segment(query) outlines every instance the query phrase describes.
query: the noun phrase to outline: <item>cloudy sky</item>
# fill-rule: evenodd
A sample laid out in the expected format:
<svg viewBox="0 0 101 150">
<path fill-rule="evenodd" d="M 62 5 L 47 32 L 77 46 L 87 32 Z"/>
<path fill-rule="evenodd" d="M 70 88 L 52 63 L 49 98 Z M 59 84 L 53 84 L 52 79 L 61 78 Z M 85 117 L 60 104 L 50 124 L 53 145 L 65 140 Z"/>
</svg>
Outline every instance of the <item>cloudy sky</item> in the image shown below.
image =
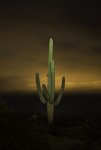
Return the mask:
<svg viewBox="0 0 101 150">
<path fill-rule="evenodd" d="M 5 91 L 31 91 L 36 90 L 35 81 L 35 73 L 38 72 L 40 73 L 41 83 L 46 83 L 47 66 L 48 56 L 48 46 L 49 38 L 52 37 L 54 41 L 54 56 L 56 67 L 56 88 L 60 89 L 61 79 L 63 75 L 66 77 L 66 90 L 75 91 L 88 91 L 90 90 L 101 91 L 101 8 L 101 2 L 97 1 L 86 1 L 76 0 L 66 1 L 62 0 L 58 1 L 59 0 L 44 1 L 38 0 L 36 1 L 9 1 L 1 2 L 0 7 L 0 92 Z"/>
</svg>

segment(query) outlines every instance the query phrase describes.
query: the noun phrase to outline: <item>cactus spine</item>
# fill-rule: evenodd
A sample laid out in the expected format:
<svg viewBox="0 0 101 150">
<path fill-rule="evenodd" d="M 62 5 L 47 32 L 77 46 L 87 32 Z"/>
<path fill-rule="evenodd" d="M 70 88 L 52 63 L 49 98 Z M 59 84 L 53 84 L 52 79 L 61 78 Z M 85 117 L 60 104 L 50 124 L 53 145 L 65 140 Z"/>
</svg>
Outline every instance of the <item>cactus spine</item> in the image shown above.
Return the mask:
<svg viewBox="0 0 101 150">
<path fill-rule="evenodd" d="M 48 82 L 47 87 L 44 83 L 42 86 L 42 88 L 41 88 L 39 75 L 37 72 L 35 76 L 37 89 L 40 99 L 42 103 L 47 104 L 47 109 L 48 121 L 51 125 L 53 123 L 54 113 L 54 106 L 59 104 L 60 101 L 62 97 L 64 91 L 65 83 L 65 77 L 62 77 L 62 81 L 61 88 L 60 92 L 57 98 L 55 99 L 57 100 L 54 100 L 55 90 L 55 66 L 53 58 L 52 59 L 53 53 L 53 40 L 54 39 L 50 38 L 49 43 L 49 52 L 48 67 L 48 72 L 47 76 Z"/>
</svg>

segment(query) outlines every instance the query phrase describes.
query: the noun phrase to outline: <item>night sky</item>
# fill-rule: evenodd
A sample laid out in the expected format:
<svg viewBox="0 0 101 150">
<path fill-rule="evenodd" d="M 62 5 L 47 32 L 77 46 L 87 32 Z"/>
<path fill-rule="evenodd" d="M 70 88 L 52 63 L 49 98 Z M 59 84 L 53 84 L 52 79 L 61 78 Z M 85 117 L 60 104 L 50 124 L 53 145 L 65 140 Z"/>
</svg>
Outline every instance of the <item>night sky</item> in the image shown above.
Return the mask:
<svg viewBox="0 0 101 150">
<path fill-rule="evenodd" d="M 62 75 L 66 77 L 66 90 L 71 91 L 101 91 L 101 2 L 97 1 L 71 0 L 58 0 L 44 1 L 38 0 L 34 1 L 12 1 L 8 1 L 0 2 L 0 92 L 13 91 L 32 91 L 36 90 L 35 81 L 35 73 L 38 72 L 40 73 L 41 83 L 46 83 L 47 79 L 46 75 L 48 67 L 48 46 L 49 38 L 52 37 L 54 41 L 54 56 L 56 67 L 56 85 L 58 90 L 60 87 Z"/>
</svg>

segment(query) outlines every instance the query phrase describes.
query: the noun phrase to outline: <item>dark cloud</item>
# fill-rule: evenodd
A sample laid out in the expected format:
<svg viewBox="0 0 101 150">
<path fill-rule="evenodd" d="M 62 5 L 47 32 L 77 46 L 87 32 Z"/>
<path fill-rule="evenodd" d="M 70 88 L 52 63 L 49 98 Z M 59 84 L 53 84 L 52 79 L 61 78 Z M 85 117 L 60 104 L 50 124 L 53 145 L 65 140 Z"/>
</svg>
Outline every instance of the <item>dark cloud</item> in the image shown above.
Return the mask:
<svg viewBox="0 0 101 150">
<path fill-rule="evenodd" d="M 97 46 L 93 48 L 93 50 L 94 52 L 99 54 L 100 56 L 101 54 L 101 46 Z"/>
<path fill-rule="evenodd" d="M 101 63 L 101 45 L 100 47 L 101 39 L 100 35 L 101 31 L 101 26 L 100 11 L 101 13 L 100 4 L 101 2 L 95 1 L 95 2 L 75 0 L 67 1 L 49 1 L 40 1 L 40 0 L 29 2 L 31 1 L 13 1 L 1 2 L 0 7 L 0 89 L 11 90 L 25 89 L 29 89 L 34 81 L 33 77 L 35 72 L 39 71 L 42 76 L 43 81 L 44 77 L 43 75 L 47 73 L 48 50 L 48 46 L 49 38 L 53 36 L 54 42 L 54 56 L 56 63 L 56 68 L 57 74 L 65 74 L 68 79 L 68 74 L 71 81 L 76 81 L 77 83 L 80 79 L 82 81 L 89 80 L 91 81 L 100 79 L 101 73 L 100 69 Z"/>
<path fill-rule="evenodd" d="M 101 7 L 101 2 L 97 0 L 93 2 L 94 1 L 84 1 L 76 0 L 78 1 L 73 0 L 69 1 L 63 1 L 65 0 L 60 1 L 56 0 L 57 1 L 49 1 L 51 2 L 45 0 L 43 1 L 37 0 L 39 1 L 25 1 L 21 0 L 23 1 L 12 1 L 10 2 L 6 1 L 5 3 L 1 2 L 0 9 L 0 16 L 6 16 L 9 18 L 11 17 L 12 19 L 16 18 L 22 18 L 31 20 L 35 23 L 36 22 L 40 24 L 44 23 L 49 24 L 55 24 L 59 23 L 60 24 L 64 24 L 68 25 L 68 21 L 69 22 L 77 23 L 84 27 L 86 26 L 87 27 L 95 29 L 99 27 L 100 28 L 101 23 L 100 16 L 101 12 L 100 5 Z"/>
<path fill-rule="evenodd" d="M 16 55 L 11 51 L 11 50 L 7 48 L 8 49 L 4 48 L 1 47 L 0 50 L 0 58 L 5 58 L 3 59 L 7 58 L 11 58 Z"/>
<path fill-rule="evenodd" d="M 60 49 L 67 51 L 72 51 L 77 50 L 78 47 L 79 49 L 79 45 L 78 45 L 74 42 L 73 44 L 73 41 L 65 40 L 63 41 L 57 42 L 56 45 L 57 43 L 56 48 L 62 50 Z"/>
<path fill-rule="evenodd" d="M 22 91 L 26 90 L 27 82 L 26 78 L 19 76 L 13 75 L 15 76 L 10 76 L 0 77 L 0 91 L 17 91 L 21 90 Z"/>
</svg>

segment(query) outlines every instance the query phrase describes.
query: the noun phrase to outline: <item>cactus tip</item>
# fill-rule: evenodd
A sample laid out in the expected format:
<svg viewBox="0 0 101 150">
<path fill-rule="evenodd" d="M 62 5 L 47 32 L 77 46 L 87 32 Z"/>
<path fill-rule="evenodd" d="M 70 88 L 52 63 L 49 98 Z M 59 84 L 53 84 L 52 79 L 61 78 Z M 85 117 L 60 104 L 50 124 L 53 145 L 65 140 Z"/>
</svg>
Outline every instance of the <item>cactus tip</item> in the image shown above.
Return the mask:
<svg viewBox="0 0 101 150">
<path fill-rule="evenodd" d="M 53 42 L 53 38 L 50 37 L 50 40 L 48 41 Z"/>
</svg>

